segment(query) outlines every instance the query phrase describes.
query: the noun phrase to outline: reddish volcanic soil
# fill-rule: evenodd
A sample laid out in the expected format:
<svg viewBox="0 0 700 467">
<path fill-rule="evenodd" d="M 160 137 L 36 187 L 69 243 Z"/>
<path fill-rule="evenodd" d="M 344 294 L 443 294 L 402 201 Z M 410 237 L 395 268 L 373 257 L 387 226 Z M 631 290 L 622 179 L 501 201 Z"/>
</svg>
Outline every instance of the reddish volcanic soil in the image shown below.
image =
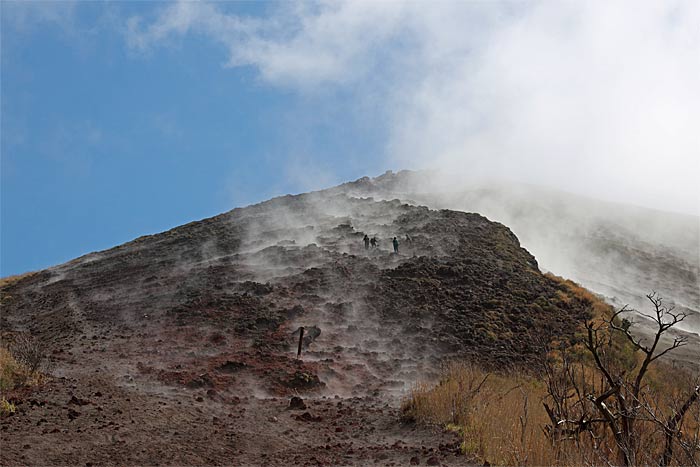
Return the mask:
<svg viewBox="0 0 700 467">
<path fill-rule="evenodd" d="M 17 414 L 0 419 L 0 462 L 4 465 L 410 465 L 466 465 L 469 460 L 460 454 L 457 436 L 439 429 L 402 422 L 399 403 L 413 384 L 421 380 L 436 382 L 442 363 L 455 358 L 468 358 L 492 367 L 532 366 L 548 338 L 568 339 L 588 311 L 574 299 L 562 300 L 561 286 L 540 273 L 536 262 L 507 228 L 476 214 L 432 210 L 400 203 L 316 193 L 280 198 L 147 237 L 21 278 L 2 287 L 1 329 L 6 343 L 22 332 L 35 336 L 46 348 L 52 364 L 49 381 L 38 387 L 5 391 L 3 395 L 17 404 Z M 295 359 L 299 326 L 306 328 L 302 359 Z M 377 236 L 379 248 L 365 250 L 363 235 Z M 292 396 L 301 396 L 305 408 L 289 409 Z M 393 235 L 400 239 L 400 255 L 390 252 Z"/>
</svg>

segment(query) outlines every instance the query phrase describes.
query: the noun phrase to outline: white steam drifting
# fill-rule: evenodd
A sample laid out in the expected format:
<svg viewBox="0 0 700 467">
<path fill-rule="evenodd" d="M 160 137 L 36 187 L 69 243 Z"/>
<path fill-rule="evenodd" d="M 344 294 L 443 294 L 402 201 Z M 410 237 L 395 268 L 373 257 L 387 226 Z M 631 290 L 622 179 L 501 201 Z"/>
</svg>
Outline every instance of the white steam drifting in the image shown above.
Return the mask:
<svg viewBox="0 0 700 467">
<path fill-rule="evenodd" d="M 407 168 L 435 167 L 465 176 L 506 178 L 559 188 L 600 198 L 695 214 L 700 212 L 697 180 L 700 175 L 700 85 L 700 3 L 696 2 L 556 2 L 528 3 L 456 2 L 327 2 L 278 6 L 261 18 L 228 13 L 221 4 L 182 2 L 162 7 L 155 18 L 130 18 L 126 35 L 133 50 L 146 51 L 184 36 L 203 35 L 227 47 L 227 66 L 255 66 L 263 80 L 271 85 L 294 89 L 308 96 L 333 95 L 324 91 L 340 90 L 353 94 L 357 112 L 381 108 L 369 118 L 386 127 L 386 163 Z"/>
</svg>

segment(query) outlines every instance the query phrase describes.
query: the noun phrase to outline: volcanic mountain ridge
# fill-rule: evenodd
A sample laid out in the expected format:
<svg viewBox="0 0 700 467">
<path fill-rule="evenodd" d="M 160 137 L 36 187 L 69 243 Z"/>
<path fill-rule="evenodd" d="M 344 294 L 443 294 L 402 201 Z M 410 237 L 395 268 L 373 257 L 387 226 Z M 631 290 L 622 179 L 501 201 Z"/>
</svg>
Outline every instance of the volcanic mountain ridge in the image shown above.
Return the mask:
<svg viewBox="0 0 700 467">
<path fill-rule="evenodd" d="M 541 356 L 547 341 L 572 339 L 581 321 L 589 316 L 588 302 L 570 294 L 565 285 L 540 273 L 536 262 L 507 227 L 475 214 L 349 196 L 341 193 L 319 192 L 279 198 L 149 236 L 3 283 L 1 328 L 5 340 L 26 332 L 41 340 L 51 355 L 54 378 L 31 396 L 17 397 L 19 414 L 2 421 L 2 464 L 91 462 L 129 464 L 157 463 L 272 465 L 302 463 L 311 458 L 333 465 L 402 462 L 431 443 L 450 446 L 442 437 L 423 428 L 401 426 L 396 412 L 399 398 L 415 381 L 435 379 L 444 361 L 465 358 L 501 369 L 511 366 L 531 367 Z M 310 411 L 292 418 L 285 409 L 287 398 L 294 394 L 305 396 Z M 299 327 L 306 329 L 301 358 L 296 359 Z M 378 238 L 378 248 L 364 248 L 363 235 Z M 458 462 L 446 447 L 440 462 Z M 392 252 L 391 238 L 400 239 L 399 255 Z M 86 402 L 69 408 L 70 400 Z M 23 439 L 34 448 L 25 451 Z"/>
</svg>

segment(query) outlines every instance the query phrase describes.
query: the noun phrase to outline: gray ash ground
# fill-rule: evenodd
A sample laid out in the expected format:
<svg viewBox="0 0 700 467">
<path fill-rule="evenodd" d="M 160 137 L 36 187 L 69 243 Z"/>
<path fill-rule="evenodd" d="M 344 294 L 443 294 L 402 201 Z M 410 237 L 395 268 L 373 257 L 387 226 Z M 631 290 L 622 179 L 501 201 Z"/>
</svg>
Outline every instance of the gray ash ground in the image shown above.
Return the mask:
<svg viewBox="0 0 700 467">
<path fill-rule="evenodd" d="M 470 359 L 495 368 L 532 367 L 541 355 L 547 338 L 569 339 L 587 314 L 586 305 L 575 300 L 562 300 L 562 286 L 541 274 L 535 261 L 508 228 L 476 214 L 433 210 L 392 201 L 352 198 L 342 194 L 314 193 L 280 198 L 150 236 L 25 277 L 3 288 L 1 328 L 7 340 L 20 331 L 31 333 L 47 345 L 54 367 L 51 382 L 30 392 L 9 394 L 18 404 L 18 413 L 0 421 L 0 462 L 4 465 L 31 464 L 179 465 L 408 465 L 409 460 L 463 466 L 456 437 L 439 429 L 402 423 L 399 412 L 400 401 L 412 384 L 422 380 L 435 382 L 443 363 L 452 359 Z M 318 331 L 308 334 L 301 359 L 296 359 L 296 343 L 300 326 Z M 302 395 L 307 408 L 301 411 L 286 410 L 292 395 Z M 365 250 L 362 239 L 365 234 L 379 238 L 379 248 Z M 400 254 L 391 253 L 391 237 L 401 239 Z"/>
</svg>

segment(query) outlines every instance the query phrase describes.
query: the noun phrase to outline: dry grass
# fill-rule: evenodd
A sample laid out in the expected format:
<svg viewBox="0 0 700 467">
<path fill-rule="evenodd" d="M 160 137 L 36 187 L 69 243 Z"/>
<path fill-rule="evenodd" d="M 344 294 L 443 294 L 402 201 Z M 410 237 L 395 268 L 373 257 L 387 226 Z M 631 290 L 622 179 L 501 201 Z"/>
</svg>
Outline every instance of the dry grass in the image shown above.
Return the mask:
<svg viewBox="0 0 700 467">
<path fill-rule="evenodd" d="M 505 374 L 491 374 L 471 364 L 452 364 L 446 369 L 444 377 L 437 386 L 417 385 L 403 405 L 404 415 L 419 422 L 438 425 L 459 432 L 463 438 L 462 449 L 464 454 L 479 462 L 488 462 L 493 465 L 564 465 L 571 466 L 616 464 L 615 448 L 610 435 L 603 427 L 593 433 L 600 438 L 594 441 L 590 434 L 582 434 L 579 439 L 553 442 L 546 436 L 544 428 L 550 421 L 543 407 L 547 397 L 546 384 L 541 379 L 516 372 Z M 681 378 L 669 368 L 659 366 L 650 383 L 650 395 L 660 407 L 667 407 L 664 413 L 668 416 L 674 399 L 686 398 L 691 381 Z M 639 424 L 640 453 L 638 459 L 642 465 L 656 464 L 663 442 L 663 434 L 657 425 L 646 422 Z M 700 434 L 700 403 L 686 417 L 683 438 L 697 445 Z M 700 463 L 700 453 L 696 452 L 689 457 L 678 447 L 675 465 L 691 465 Z M 585 371 L 587 378 L 595 378 L 595 372 L 589 369 Z"/>
<path fill-rule="evenodd" d="M 564 302 L 567 303 L 575 299 L 590 307 L 593 319 L 600 319 L 604 320 L 610 317 L 614 310 L 609 304 L 587 289 L 572 281 L 550 273 L 545 273 L 545 276 L 558 284 L 560 288 L 558 294 L 559 298 Z"/>
<path fill-rule="evenodd" d="M 14 414 L 16 411 L 16 407 L 14 403 L 7 401 L 4 397 L 0 397 L 0 417 Z"/>
<path fill-rule="evenodd" d="M 38 273 L 35 272 L 28 272 L 26 273 L 18 274 L 1 278 L 0 279 L 0 289 L 11 285 L 25 278 L 30 277 Z"/>
<path fill-rule="evenodd" d="M 42 383 L 46 376 L 41 373 L 36 371 L 32 371 L 25 365 L 19 362 L 8 349 L 0 346 L 0 395 L 4 396 L 13 390 L 25 386 L 34 386 Z"/>
<path fill-rule="evenodd" d="M 445 376 L 439 385 L 432 388 L 426 385 L 420 385 L 414 388 L 410 397 L 404 405 L 404 412 L 418 421 L 441 425 L 460 433 L 463 438 L 462 450 L 465 454 L 481 462 L 486 461 L 495 465 L 554 465 L 558 462 L 549 442 L 543 434 L 541 429 L 549 419 L 540 404 L 547 392 L 543 384 L 533 378 L 515 374 L 507 375 L 489 373 L 473 365 L 463 364 L 452 364 L 447 368 Z"/>
<path fill-rule="evenodd" d="M 0 307 L 6 306 L 8 304 L 15 298 L 8 293 L 6 289 L 19 281 L 37 274 L 35 271 L 26 273 L 0 278 Z"/>
<path fill-rule="evenodd" d="M 451 364 L 445 369 L 444 376 L 437 386 L 417 385 L 403 406 L 405 416 L 418 422 L 439 425 L 459 433 L 463 437 L 462 451 L 476 462 L 487 462 L 493 465 L 572 465 L 619 465 L 618 449 L 608 427 L 603 424 L 593 424 L 590 431 L 584 431 L 576 436 L 561 435 L 561 431 L 551 430 L 557 436 L 549 436 L 546 427 L 552 424 L 543 404 L 553 405 L 547 382 L 561 377 L 564 366 L 571 371 L 581 394 L 577 395 L 573 387 L 566 389 L 564 401 L 571 406 L 571 415 L 579 413 L 585 405 L 586 420 L 596 416 L 596 410 L 588 401 L 587 394 L 602 394 L 607 387 L 589 352 L 582 343 L 586 331 L 582 322 L 581 333 L 572 345 L 571 341 L 549 343 L 550 352 L 543 361 L 550 370 L 542 375 L 528 374 L 521 370 L 493 374 L 475 365 L 462 363 Z M 664 445 L 664 433 L 662 423 L 669 419 L 688 397 L 698 382 L 699 375 L 693 376 L 660 361 L 651 366 L 645 377 L 641 404 L 647 408 L 640 409 L 634 431 L 637 441 L 637 464 L 642 465 L 658 465 Z M 559 285 L 559 302 L 565 306 L 588 306 L 591 322 L 602 327 L 612 318 L 614 309 L 597 296 L 574 282 L 549 274 L 549 278 Z M 684 418 L 680 438 L 676 440 L 671 465 L 700 465 L 700 403 L 695 403 Z M 621 375 L 632 375 L 638 370 L 643 356 L 621 334 L 604 331 L 607 344 L 604 358 L 606 366 Z"/>
</svg>

